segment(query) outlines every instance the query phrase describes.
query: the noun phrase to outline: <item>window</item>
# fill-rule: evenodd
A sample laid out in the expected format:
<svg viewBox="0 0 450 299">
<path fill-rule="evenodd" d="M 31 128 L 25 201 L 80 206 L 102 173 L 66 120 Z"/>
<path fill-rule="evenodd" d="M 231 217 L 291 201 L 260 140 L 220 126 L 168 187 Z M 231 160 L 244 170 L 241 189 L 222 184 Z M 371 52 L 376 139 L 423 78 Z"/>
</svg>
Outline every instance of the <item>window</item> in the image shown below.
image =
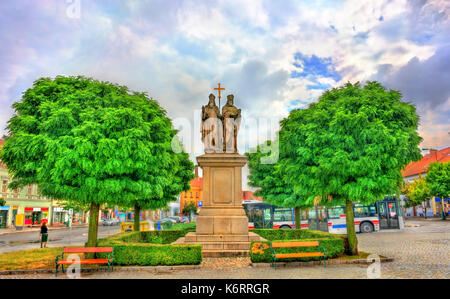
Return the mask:
<svg viewBox="0 0 450 299">
<path fill-rule="evenodd" d="M 288 208 L 280 208 L 274 207 L 274 221 L 292 221 L 292 210 Z"/>
<path fill-rule="evenodd" d="M 340 217 L 340 215 L 344 215 L 345 214 L 344 207 L 334 207 L 332 208 L 328 208 L 328 219 L 339 219 Z"/>
<path fill-rule="evenodd" d="M 3 180 L 2 188 L 2 192 L 5 193 L 6 193 L 8 188 L 7 189 L 8 185 L 8 180 Z"/>
<path fill-rule="evenodd" d="M 355 218 L 370 217 L 375 217 L 376 215 L 376 209 L 374 205 L 366 206 L 365 206 L 361 204 L 356 204 L 354 207 L 354 216 Z"/>
<path fill-rule="evenodd" d="M 309 215 L 309 211 L 308 209 L 306 210 L 301 210 L 301 220 L 308 220 Z"/>
</svg>

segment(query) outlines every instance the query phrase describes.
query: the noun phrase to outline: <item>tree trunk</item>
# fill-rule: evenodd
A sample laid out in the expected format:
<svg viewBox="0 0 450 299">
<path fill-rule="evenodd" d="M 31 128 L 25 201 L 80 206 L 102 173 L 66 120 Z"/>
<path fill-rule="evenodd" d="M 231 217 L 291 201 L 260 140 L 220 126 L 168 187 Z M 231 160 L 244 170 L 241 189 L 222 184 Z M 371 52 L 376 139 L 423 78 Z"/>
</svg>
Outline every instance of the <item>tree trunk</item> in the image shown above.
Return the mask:
<svg viewBox="0 0 450 299">
<path fill-rule="evenodd" d="M 97 245 L 98 229 L 98 220 L 100 205 L 95 203 L 96 202 L 92 202 L 91 205 L 89 216 L 89 223 L 88 240 L 86 246 L 87 247 L 96 247 Z M 89 259 L 94 258 L 94 253 L 90 253 L 85 256 Z"/>
<path fill-rule="evenodd" d="M 358 255 L 358 241 L 356 235 L 354 221 L 354 214 L 353 205 L 351 201 L 350 200 L 346 200 L 346 221 L 347 233 L 349 248 L 349 254 L 354 255 Z"/>
<path fill-rule="evenodd" d="M 140 231 L 140 208 L 138 204 L 136 202 L 134 210 L 134 230 L 135 232 Z"/>
<path fill-rule="evenodd" d="M 296 207 L 294 208 L 295 222 L 295 229 L 301 229 L 300 214 L 300 207 Z"/>
</svg>

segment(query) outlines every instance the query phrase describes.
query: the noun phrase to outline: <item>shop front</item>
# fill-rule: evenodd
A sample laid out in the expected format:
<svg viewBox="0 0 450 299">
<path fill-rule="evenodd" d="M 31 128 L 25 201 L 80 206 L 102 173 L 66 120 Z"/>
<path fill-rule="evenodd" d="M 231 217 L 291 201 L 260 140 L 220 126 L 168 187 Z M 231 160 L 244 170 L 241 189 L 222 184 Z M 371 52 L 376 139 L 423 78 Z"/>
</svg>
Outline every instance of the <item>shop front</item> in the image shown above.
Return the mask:
<svg viewBox="0 0 450 299">
<path fill-rule="evenodd" d="M 10 207 L 8 206 L 0 206 L 0 228 L 6 228 L 8 224 L 8 215 Z"/>
<path fill-rule="evenodd" d="M 61 207 L 53 207 L 52 216 L 52 220 L 51 225 L 54 226 L 64 225 L 68 220 L 69 216 L 69 211 L 68 211 Z"/>
<path fill-rule="evenodd" d="M 27 226 L 40 226 L 42 220 L 43 221 L 44 220 L 48 222 L 49 214 L 49 208 L 47 207 L 25 207 L 24 210 L 25 219 L 25 223 L 23 223 Z"/>
</svg>

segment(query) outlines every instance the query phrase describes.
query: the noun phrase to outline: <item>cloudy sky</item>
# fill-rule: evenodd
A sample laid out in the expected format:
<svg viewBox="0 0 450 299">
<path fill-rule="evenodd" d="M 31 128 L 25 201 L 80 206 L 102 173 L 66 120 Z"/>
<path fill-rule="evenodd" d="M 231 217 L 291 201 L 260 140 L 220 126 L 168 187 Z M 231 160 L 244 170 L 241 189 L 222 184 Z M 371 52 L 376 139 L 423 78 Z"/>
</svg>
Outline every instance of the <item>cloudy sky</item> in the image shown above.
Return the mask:
<svg viewBox="0 0 450 299">
<path fill-rule="evenodd" d="M 226 88 L 225 94 L 234 93 L 236 105 L 241 108 L 247 121 L 241 138 L 255 142 L 267 139 L 276 129 L 277 122 L 295 108 L 301 108 L 316 100 L 323 90 L 348 82 L 378 80 L 388 87 L 402 92 L 405 100 L 416 104 L 421 118 L 420 132 L 424 139 L 422 147 L 442 147 L 450 144 L 450 1 L 444 0 L 303 1 L 285 0 L 260 1 L 256 0 L 191 1 L 171 0 L 110 0 L 106 1 L 78 0 L 16 0 L 1 2 L 0 10 L 0 136 L 6 133 L 6 123 L 12 114 L 11 104 L 39 77 L 53 77 L 57 75 L 82 75 L 126 85 L 133 90 L 146 91 L 166 109 L 177 125 L 192 126 L 188 134 L 183 137 L 183 142 L 199 145 L 199 129 L 193 127 L 201 106 L 208 102 L 208 95 L 219 82 Z M 241 152 L 247 149 L 240 144 Z"/>
</svg>

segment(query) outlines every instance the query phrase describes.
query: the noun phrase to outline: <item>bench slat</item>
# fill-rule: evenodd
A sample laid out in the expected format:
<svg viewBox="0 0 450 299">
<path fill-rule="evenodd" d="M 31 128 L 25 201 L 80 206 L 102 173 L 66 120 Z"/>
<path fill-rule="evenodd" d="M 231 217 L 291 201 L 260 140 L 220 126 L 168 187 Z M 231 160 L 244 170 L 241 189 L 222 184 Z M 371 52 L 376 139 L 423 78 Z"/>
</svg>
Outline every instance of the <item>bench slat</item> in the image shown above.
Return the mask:
<svg viewBox="0 0 450 299">
<path fill-rule="evenodd" d="M 113 247 L 83 247 L 79 248 L 64 248 L 63 252 L 66 253 L 106 253 L 111 252 L 113 251 Z"/>
<path fill-rule="evenodd" d="M 315 257 L 324 256 L 324 254 L 319 252 L 306 252 L 302 253 L 292 253 L 276 254 L 276 258 L 287 258 L 304 257 Z"/>
<path fill-rule="evenodd" d="M 108 259 L 82 259 L 78 260 L 66 260 L 58 261 L 58 263 L 56 263 L 60 265 L 75 264 L 103 264 L 108 263 Z"/>
<path fill-rule="evenodd" d="M 278 242 L 272 243 L 272 247 L 274 248 L 278 248 L 297 247 L 315 247 L 319 246 L 319 242 L 317 241 L 306 241 L 304 242 Z"/>
</svg>

